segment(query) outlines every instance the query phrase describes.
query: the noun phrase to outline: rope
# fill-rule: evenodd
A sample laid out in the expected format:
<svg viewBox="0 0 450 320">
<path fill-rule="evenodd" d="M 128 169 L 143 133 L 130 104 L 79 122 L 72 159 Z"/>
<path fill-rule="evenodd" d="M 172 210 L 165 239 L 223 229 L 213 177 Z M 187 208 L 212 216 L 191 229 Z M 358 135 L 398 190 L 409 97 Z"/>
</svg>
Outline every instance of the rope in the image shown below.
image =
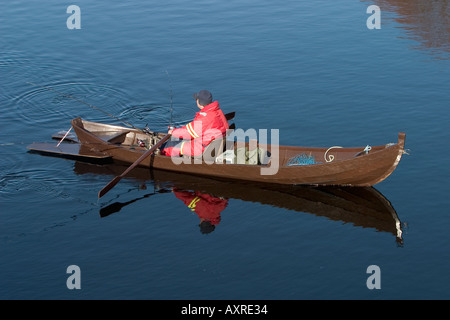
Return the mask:
<svg viewBox="0 0 450 320">
<path fill-rule="evenodd" d="M 344 148 L 340 146 L 333 146 L 329 148 L 328 148 L 325 153 L 324 156 L 325 161 L 328 162 L 332 162 L 334 159 L 335 158 L 334 155 L 330 155 L 327 160 L 327 154 L 331 149 L 336 148 Z"/>
<path fill-rule="evenodd" d="M 167 70 L 165 70 L 165 71 L 167 75 L 169 85 L 170 89 L 170 122 L 169 126 L 170 128 L 173 124 L 173 92 L 172 88 L 171 81 L 169 74 Z"/>
</svg>

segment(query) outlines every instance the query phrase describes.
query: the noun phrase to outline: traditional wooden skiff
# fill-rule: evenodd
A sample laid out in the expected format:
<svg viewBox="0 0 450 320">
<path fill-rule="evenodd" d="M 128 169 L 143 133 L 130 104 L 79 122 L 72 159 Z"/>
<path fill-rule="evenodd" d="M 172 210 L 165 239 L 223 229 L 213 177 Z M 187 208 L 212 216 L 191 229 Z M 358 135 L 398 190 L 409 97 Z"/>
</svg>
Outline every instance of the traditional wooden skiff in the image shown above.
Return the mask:
<svg viewBox="0 0 450 320">
<path fill-rule="evenodd" d="M 405 134 L 399 133 L 397 143 L 370 147 L 353 147 L 349 148 L 335 147 L 330 148 L 302 147 L 262 144 L 258 143 L 257 147 L 264 151 L 264 155 L 257 164 L 235 163 L 216 161 L 225 155 L 230 155 L 230 149 L 236 151 L 241 146 L 240 142 L 234 141 L 224 143 L 220 140 L 214 141 L 206 148 L 202 157 L 192 157 L 172 158 L 155 153 L 141 162 L 139 166 L 195 175 L 267 183 L 298 185 L 372 186 L 386 179 L 396 168 L 404 152 Z M 92 122 L 76 118 L 71 122 L 79 143 L 83 146 L 83 150 L 89 150 L 88 155 L 103 159 L 111 159 L 116 162 L 133 163 L 138 159 L 153 145 L 167 133 L 145 132 L 120 126 Z M 38 148 L 32 145 L 28 148 L 37 152 L 44 150 L 42 146 Z M 311 161 L 303 163 L 295 160 L 305 157 Z M 252 148 L 253 144 L 246 142 L 245 147 L 247 151 Z M 80 153 L 85 158 L 86 154 Z"/>
</svg>

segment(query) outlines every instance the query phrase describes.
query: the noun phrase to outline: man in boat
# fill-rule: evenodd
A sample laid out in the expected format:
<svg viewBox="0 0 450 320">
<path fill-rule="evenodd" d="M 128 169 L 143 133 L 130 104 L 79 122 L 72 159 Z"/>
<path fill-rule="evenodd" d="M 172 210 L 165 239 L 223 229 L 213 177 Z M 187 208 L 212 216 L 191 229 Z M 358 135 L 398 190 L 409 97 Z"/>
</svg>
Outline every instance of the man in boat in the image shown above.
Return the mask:
<svg viewBox="0 0 450 320">
<path fill-rule="evenodd" d="M 207 90 L 202 90 L 197 93 L 193 93 L 193 97 L 196 101 L 199 109 L 193 121 L 182 127 L 174 129 L 170 129 L 169 132 L 173 138 L 177 138 L 182 140 L 170 140 L 161 147 L 161 154 L 169 156 L 181 156 L 183 155 L 198 156 L 202 154 L 204 150 L 214 139 L 224 137 L 229 125 L 219 105 L 218 101 L 213 101 L 212 94 Z"/>
</svg>

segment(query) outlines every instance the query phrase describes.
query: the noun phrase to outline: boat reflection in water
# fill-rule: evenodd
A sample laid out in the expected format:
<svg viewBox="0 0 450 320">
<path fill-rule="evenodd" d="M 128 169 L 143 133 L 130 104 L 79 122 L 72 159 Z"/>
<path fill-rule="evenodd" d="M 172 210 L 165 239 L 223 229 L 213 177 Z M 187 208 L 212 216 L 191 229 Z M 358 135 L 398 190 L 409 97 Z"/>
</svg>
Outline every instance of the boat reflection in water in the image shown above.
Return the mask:
<svg viewBox="0 0 450 320">
<path fill-rule="evenodd" d="M 105 217 L 136 201 L 162 193 L 170 192 L 185 204 L 188 210 L 196 213 L 200 220 L 200 232 L 209 234 L 220 222 L 220 214 L 227 206 L 229 199 L 236 199 L 254 202 L 295 211 L 308 213 L 325 217 L 331 220 L 350 223 L 356 227 L 370 228 L 393 234 L 399 246 L 403 244 L 401 224 L 396 212 L 389 201 L 378 191 L 372 187 L 321 187 L 293 186 L 247 183 L 220 180 L 145 168 L 136 168 L 128 174 L 127 179 L 134 179 L 142 190 L 146 188 L 146 183 L 150 182 L 154 183 L 154 191 L 138 198 L 125 202 L 115 202 L 100 208 L 100 216 Z M 112 176 L 120 175 L 127 167 L 116 165 L 104 165 L 100 166 L 76 161 L 74 169 L 77 174 L 104 174 Z"/>
</svg>

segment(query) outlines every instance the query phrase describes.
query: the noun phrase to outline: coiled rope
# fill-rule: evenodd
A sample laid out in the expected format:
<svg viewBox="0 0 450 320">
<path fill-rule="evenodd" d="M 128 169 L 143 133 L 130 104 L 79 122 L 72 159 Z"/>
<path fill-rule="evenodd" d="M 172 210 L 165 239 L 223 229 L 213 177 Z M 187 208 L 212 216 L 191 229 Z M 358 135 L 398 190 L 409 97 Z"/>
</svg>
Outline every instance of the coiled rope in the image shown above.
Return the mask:
<svg viewBox="0 0 450 320">
<path fill-rule="evenodd" d="M 333 146 L 329 148 L 328 148 L 325 153 L 324 156 L 325 161 L 328 162 L 332 162 L 335 158 L 335 156 L 333 155 L 329 155 L 328 160 L 327 158 L 327 154 L 331 149 L 338 148 L 344 148 L 341 146 Z"/>
</svg>

